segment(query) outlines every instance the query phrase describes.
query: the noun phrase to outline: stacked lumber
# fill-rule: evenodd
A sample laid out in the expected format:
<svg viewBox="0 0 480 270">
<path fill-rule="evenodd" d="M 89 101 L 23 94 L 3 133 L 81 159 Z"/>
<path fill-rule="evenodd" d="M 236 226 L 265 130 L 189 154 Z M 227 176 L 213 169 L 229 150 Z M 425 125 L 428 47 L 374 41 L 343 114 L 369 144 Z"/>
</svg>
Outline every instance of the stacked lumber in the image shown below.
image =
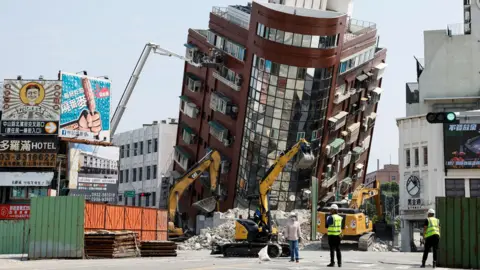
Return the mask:
<svg viewBox="0 0 480 270">
<path fill-rule="evenodd" d="M 177 255 L 177 247 L 176 243 L 175 243 L 171 241 L 142 241 L 141 246 L 141 256 L 144 257 L 176 257 Z"/>
<path fill-rule="evenodd" d="M 138 244 L 139 244 L 138 234 L 130 231 L 109 231 L 101 230 L 103 231 L 85 232 L 85 256 L 88 258 L 118 258 L 137 257 L 139 254 Z"/>
</svg>

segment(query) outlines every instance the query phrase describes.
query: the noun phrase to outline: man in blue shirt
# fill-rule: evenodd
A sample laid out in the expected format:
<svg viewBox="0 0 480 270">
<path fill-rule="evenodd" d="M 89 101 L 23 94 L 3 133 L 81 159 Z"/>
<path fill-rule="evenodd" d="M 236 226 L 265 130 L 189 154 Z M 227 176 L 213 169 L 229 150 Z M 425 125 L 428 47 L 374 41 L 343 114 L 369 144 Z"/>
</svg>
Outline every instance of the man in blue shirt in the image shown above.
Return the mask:
<svg viewBox="0 0 480 270">
<path fill-rule="evenodd" d="M 335 265 L 334 255 L 336 254 L 338 266 L 341 267 L 342 263 L 341 252 L 340 247 L 342 231 L 342 222 L 343 218 L 338 215 L 338 207 L 336 204 L 332 204 L 330 208 L 331 215 L 327 217 L 326 226 L 328 230 L 328 241 L 330 249 L 330 259 L 331 263 L 326 266 L 330 267 L 334 267 Z"/>
</svg>

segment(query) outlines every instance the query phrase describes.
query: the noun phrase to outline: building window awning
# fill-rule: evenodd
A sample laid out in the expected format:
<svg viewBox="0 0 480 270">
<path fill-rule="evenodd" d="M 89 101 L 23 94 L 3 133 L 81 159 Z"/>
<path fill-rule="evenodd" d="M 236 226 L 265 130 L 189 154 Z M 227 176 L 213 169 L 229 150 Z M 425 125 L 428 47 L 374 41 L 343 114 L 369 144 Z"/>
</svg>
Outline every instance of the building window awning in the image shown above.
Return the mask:
<svg viewBox="0 0 480 270">
<path fill-rule="evenodd" d="M 338 138 L 336 139 L 331 143 L 330 144 L 329 143 L 330 147 L 334 148 L 338 148 L 343 144 L 346 142 L 342 139 L 340 138 Z"/>
<path fill-rule="evenodd" d="M 358 147 L 358 146 L 354 148 L 353 149 L 354 154 L 359 155 L 363 153 L 363 149 L 362 147 Z"/>
<path fill-rule="evenodd" d="M 364 74 L 357 76 L 356 79 L 357 80 L 361 82 L 362 82 L 368 78 L 368 75 Z"/>
<path fill-rule="evenodd" d="M 358 129 L 360 128 L 360 123 L 358 122 L 356 123 L 355 123 L 347 127 L 347 130 L 352 133 L 353 132 Z"/>
<path fill-rule="evenodd" d="M 383 91 L 383 89 L 378 87 L 374 89 L 373 92 L 377 94 L 377 95 L 381 95 Z"/>
<path fill-rule="evenodd" d="M 185 151 L 182 147 L 177 145 L 177 146 L 174 147 L 177 152 L 184 157 L 188 159 L 190 159 L 190 157 L 191 157 L 189 153 Z"/>
<path fill-rule="evenodd" d="M 350 185 L 352 184 L 352 179 L 349 177 L 346 178 L 341 181 L 341 184 Z"/>
<path fill-rule="evenodd" d="M 387 64 L 385 63 L 381 63 L 377 65 L 376 64 L 375 69 L 382 70 L 386 68 L 387 66 Z"/>
<path fill-rule="evenodd" d="M 185 102 L 188 103 L 190 102 L 190 100 L 187 96 L 183 95 L 178 97 L 180 98 L 180 99 Z"/>
<path fill-rule="evenodd" d="M 335 118 L 339 120 L 340 120 L 349 114 L 347 113 L 349 112 L 342 111 L 338 113 L 333 117 Z"/>
<path fill-rule="evenodd" d="M 192 73 L 186 73 L 186 76 L 191 79 L 195 81 L 201 81 L 201 78 Z"/>
<path fill-rule="evenodd" d="M 214 128 L 215 130 L 222 131 L 227 129 L 224 127 L 219 123 L 215 121 L 209 121 L 208 123 L 210 127 Z"/>
<path fill-rule="evenodd" d="M 198 47 L 193 44 L 189 43 L 185 43 L 184 46 L 189 49 L 194 49 Z"/>
<path fill-rule="evenodd" d="M 195 133 L 192 128 L 191 128 L 187 125 L 184 123 L 182 123 L 182 128 L 188 133 L 192 135 L 196 134 Z"/>
</svg>

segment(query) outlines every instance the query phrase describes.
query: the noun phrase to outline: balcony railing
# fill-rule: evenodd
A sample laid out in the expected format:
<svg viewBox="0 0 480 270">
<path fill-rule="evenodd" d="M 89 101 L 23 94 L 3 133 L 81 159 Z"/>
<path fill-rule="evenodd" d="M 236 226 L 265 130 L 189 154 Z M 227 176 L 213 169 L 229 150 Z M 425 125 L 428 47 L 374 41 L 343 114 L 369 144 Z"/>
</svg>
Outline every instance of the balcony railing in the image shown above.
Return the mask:
<svg viewBox="0 0 480 270">
<path fill-rule="evenodd" d="M 376 24 L 371 22 L 365 21 L 349 18 L 347 23 L 348 25 L 347 29 L 347 33 L 345 33 L 344 42 L 347 42 L 352 40 L 360 36 L 370 32 L 376 30 Z"/>
<path fill-rule="evenodd" d="M 212 13 L 218 16 L 227 20 L 228 21 L 241 27 L 248 30 L 249 28 L 249 22 L 248 22 L 241 18 L 230 12 L 228 12 L 228 9 L 224 7 L 213 7 L 212 9 Z"/>
<path fill-rule="evenodd" d="M 229 75 L 224 72 L 222 72 L 226 75 L 222 75 L 219 71 L 214 71 L 213 73 L 213 77 L 217 79 L 231 88 L 236 91 L 240 91 L 241 87 L 241 84 L 242 80 L 240 75 L 239 74 L 235 74 L 233 78 L 227 78 Z M 230 77 L 232 77 L 231 74 Z"/>
</svg>

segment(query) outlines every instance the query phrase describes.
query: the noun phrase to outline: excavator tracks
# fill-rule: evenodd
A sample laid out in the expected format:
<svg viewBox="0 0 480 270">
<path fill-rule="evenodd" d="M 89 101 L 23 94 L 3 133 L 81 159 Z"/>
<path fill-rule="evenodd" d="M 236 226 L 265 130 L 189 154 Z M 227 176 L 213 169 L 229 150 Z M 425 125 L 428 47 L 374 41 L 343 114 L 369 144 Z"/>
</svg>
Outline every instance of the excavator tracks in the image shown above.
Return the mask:
<svg viewBox="0 0 480 270">
<path fill-rule="evenodd" d="M 373 244 L 375 239 L 375 233 L 371 232 L 367 232 L 369 233 L 366 233 L 359 238 L 358 245 L 358 249 L 361 251 L 369 251 Z"/>
<path fill-rule="evenodd" d="M 224 244 L 220 246 L 214 247 L 215 252 L 212 251 L 212 254 L 223 254 L 224 257 L 258 257 L 258 252 L 266 246 L 266 243 L 248 243 L 230 243 Z M 289 244 L 270 243 L 268 245 L 268 254 L 271 258 L 286 257 L 290 256 Z"/>
</svg>

